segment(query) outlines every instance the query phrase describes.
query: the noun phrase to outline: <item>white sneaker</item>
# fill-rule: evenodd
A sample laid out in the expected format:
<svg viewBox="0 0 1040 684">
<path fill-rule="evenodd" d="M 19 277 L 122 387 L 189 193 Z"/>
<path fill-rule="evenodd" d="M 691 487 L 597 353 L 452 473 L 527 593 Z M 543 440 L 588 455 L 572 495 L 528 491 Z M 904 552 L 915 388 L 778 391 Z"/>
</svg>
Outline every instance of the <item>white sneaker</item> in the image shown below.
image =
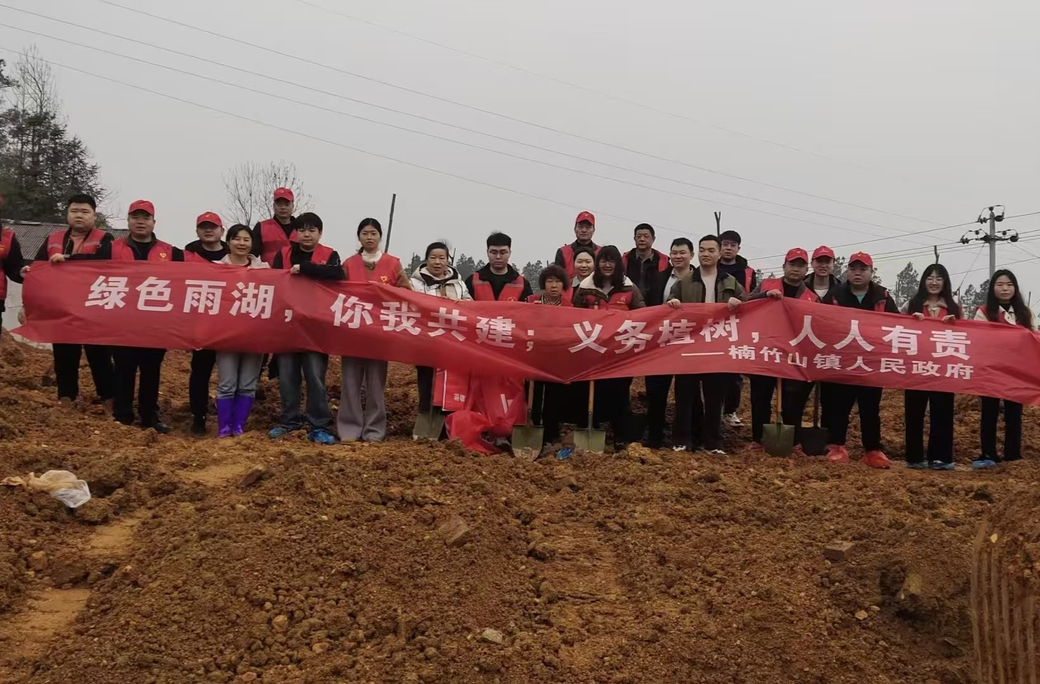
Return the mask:
<svg viewBox="0 0 1040 684">
<path fill-rule="evenodd" d="M 730 427 L 735 427 L 743 425 L 742 421 L 736 413 L 725 415 L 723 420 L 725 424 Z"/>
<path fill-rule="evenodd" d="M 676 445 L 678 446 L 673 446 L 673 451 L 676 452 L 683 452 L 687 451 L 687 447 L 684 445 Z"/>
<path fill-rule="evenodd" d="M 712 449 L 714 450 L 710 450 L 707 452 L 711 455 L 726 456 L 727 454 L 724 450 L 720 449 Z"/>
</svg>

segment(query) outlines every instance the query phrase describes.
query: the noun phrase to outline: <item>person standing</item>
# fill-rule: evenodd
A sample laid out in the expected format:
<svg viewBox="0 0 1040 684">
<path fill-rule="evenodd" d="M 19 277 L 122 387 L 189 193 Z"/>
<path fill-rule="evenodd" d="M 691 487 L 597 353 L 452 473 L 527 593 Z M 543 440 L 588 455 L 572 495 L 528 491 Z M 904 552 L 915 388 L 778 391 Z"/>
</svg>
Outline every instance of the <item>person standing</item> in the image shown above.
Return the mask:
<svg viewBox="0 0 1040 684">
<path fill-rule="evenodd" d="M 280 187 L 273 192 L 273 217 L 257 223 L 253 230 L 253 254 L 259 257 L 274 268 L 274 260 L 281 250 L 297 240 L 296 227 L 297 220 L 293 217 L 294 205 L 294 195 L 291 189 Z"/>
<path fill-rule="evenodd" d="M 849 463 L 846 442 L 851 412 L 854 406 L 858 406 L 864 455 L 861 461 L 869 467 L 883 469 L 890 467 L 890 461 L 883 452 L 881 436 L 880 407 L 883 388 L 857 385 L 833 384 L 831 401 L 834 405 L 829 427 L 831 443 L 827 457 L 829 461 L 837 463 Z M 869 254 L 858 252 L 850 256 L 846 283 L 835 294 L 834 303 L 840 306 L 862 310 L 893 313 L 899 313 L 897 306 L 887 290 L 872 280 L 874 274 L 873 261 Z"/>
<path fill-rule="evenodd" d="M 575 250 L 580 247 L 589 247 L 596 256 L 601 248 L 592 241 L 595 233 L 595 217 L 591 212 L 583 211 L 576 216 L 574 228 L 575 241 L 558 249 L 555 258 L 554 263 L 564 268 L 569 278 L 573 279 L 576 274 L 574 264 Z"/>
<path fill-rule="evenodd" d="M 626 311 L 642 308 L 646 306 L 640 291 L 624 273 L 624 264 L 619 250 L 613 244 L 602 248 L 598 254 L 595 272 L 583 281 L 573 294 L 573 306 L 581 308 Z M 608 421 L 613 429 L 615 450 L 620 451 L 629 441 L 630 388 L 631 377 L 599 379 L 595 384 L 595 398 L 601 422 Z"/>
<path fill-rule="evenodd" d="M 676 405 L 675 430 L 690 437 L 687 443 L 674 445 L 677 450 L 697 450 L 703 447 L 711 454 L 726 455 L 722 441 L 722 422 L 724 401 L 731 378 L 729 374 L 701 373 L 679 375 L 676 379 Z M 720 271 L 718 267 L 721 254 L 720 239 L 713 235 L 706 235 L 698 242 L 698 255 L 699 267 L 675 281 L 668 295 L 668 305 L 678 309 L 684 303 L 726 304 L 734 312 L 746 295 L 744 289 L 737 279 Z M 699 414 L 695 413 L 696 402 L 694 397 L 702 397 L 703 412 Z M 703 438 L 703 444 L 692 441 L 699 435 Z"/>
<path fill-rule="evenodd" d="M 386 437 L 386 421 L 385 392 L 388 364 L 386 360 L 345 356 L 340 358 L 342 367 L 340 404 L 337 419 L 337 429 L 340 440 L 347 442 L 362 440 L 368 442 L 384 441 Z M 357 236 L 362 248 L 347 260 L 344 266 L 346 279 L 351 282 L 371 282 L 411 290 L 408 276 L 404 271 L 398 258 L 381 252 L 382 229 L 379 221 L 373 218 L 366 218 L 358 225 Z M 363 387 L 365 399 L 364 409 L 361 401 Z"/>
<path fill-rule="evenodd" d="M 440 240 L 430 244 L 426 249 L 424 261 L 411 278 L 411 289 L 417 292 L 454 301 L 467 301 L 472 300 L 464 282 L 460 278 L 457 271 L 449 264 L 450 260 L 448 245 Z M 417 366 L 418 413 L 429 413 L 434 399 L 435 377 L 436 372 L 434 368 L 425 366 Z"/>
<path fill-rule="evenodd" d="M 23 269 L 25 265 L 21 248 L 17 237 L 12 229 L 4 227 L 0 223 L 0 326 L 2 326 L 2 318 L 5 311 L 5 302 L 8 288 L 7 279 L 19 284 L 23 282 Z M 0 207 L 3 203 L 3 199 L 0 195 Z"/>
<path fill-rule="evenodd" d="M 218 379 L 216 404 L 218 421 L 218 437 L 238 436 L 243 434 L 255 400 L 255 396 L 261 370 L 263 355 L 258 353 L 220 351 L 215 353 Z M 228 229 L 226 248 L 228 253 L 220 259 L 219 263 L 239 268 L 254 269 L 267 269 L 271 267 L 252 253 L 252 234 L 248 226 L 237 224 Z"/>
<path fill-rule="evenodd" d="M 721 255 L 718 268 L 722 274 L 734 277 L 747 294 L 756 290 L 757 282 L 755 271 L 748 264 L 747 260 L 739 255 L 742 240 L 740 235 L 737 231 L 730 230 L 722 232 L 719 237 L 721 246 Z M 725 424 L 732 427 L 741 426 L 742 422 L 737 413 L 740 405 L 743 386 L 743 376 L 739 374 L 728 374 L 723 411 Z"/>
<path fill-rule="evenodd" d="M 502 301 L 525 302 L 533 293 L 530 285 L 522 275 L 510 264 L 511 254 L 511 238 L 504 233 L 494 232 L 486 240 L 488 263 L 465 279 L 465 284 L 474 301 Z"/>
<path fill-rule="evenodd" d="M 822 303 L 830 304 L 834 302 L 834 297 L 841 285 L 840 281 L 833 275 L 834 261 L 834 251 L 826 246 L 819 246 L 814 251 L 812 257 L 812 273 L 806 276 L 805 283 L 817 296 Z"/>
<path fill-rule="evenodd" d="M 690 275 L 692 269 L 693 245 L 689 238 L 682 237 L 674 239 L 671 245 L 669 260 L 671 266 L 661 274 L 650 290 L 646 301 L 648 306 L 660 306 L 665 304 L 674 285 L 677 281 Z M 646 377 L 647 399 L 648 447 L 656 449 L 663 447 L 668 398 L 673 382 L 673 375 L 660 375 Z M 692 436 L 686 433 L 692 428 L 699 428 L 699 422 L 683 421 L 676 421 L 673 426 L 672 439 L 675 445 L 685 445 L 691 442 L 699 444 L 702 439 L 700 435 Z M 691 398 L 693 414 L 700 415 L 703 411 L 699 393 Z"/>
<path fill-rule="evenodd" d="M 138 411 L 142 428 L 151 428 L 163 435 L 170 431 L 160 417 L 158 401 L 161 378 L 161 368 L 166 353 L 164 349 L 133 347 L 113 347 L 115 382 L 114 416 L 117 421 L 130 426 L 134 420 L 134 392 L 139 370 L 140 376 L 138 391 Z M 121 261 L 146 261 L 152 263 L 183 262 L 185 258 L 183 251 L 155 237 L 155 210 L 152 202 L 145 200 L 137 200 L 130 205 L 128 213 L 129 236 L 114 240 L 111 247 L 112 260 Z"/>
<path fill-rule="evenodd" d="M 591 276 L 595 268 L 597 250 L 587 246 L 580 246 L 574 249 L 574 268 L 575 274 L 570 280 L 570 290 L 577 288 L 583 280 Z"/>
<path fill-rule="evenodd" d="M 326 387 L 328 355 L 320 352 L 296 351 L 277 355 L 279 387 L 282 407 L 278 425 L 268 433 L 273 440 L 281 437 L 309 425 L 307 437 L 312 442 L 323 445 L 333 445 L 336 440 L 330 431 L 331 419 Z M 291 275 L 321 280 L 341 281 L 346 278 L 340 257 L 336 251 L 320 242 L 323 231 L 323 222 L 317 214 L 308 211 L 296 218 L 296 240 L 284 246 L 273 259 L 272 268 L 289 270 Z M 307 383 L 307 412 L 301 416 L 302 383 Z"/>
<path fill-rule="evenodd" d="M 954 470 L 954 393 L 907 389 L 904 394 L 906 463 L 907 467 L 913 469 Z M 928 265 L 923 272 L 917 293 L 907 303 L 904 311 L 920 321 L 926 318 L 939 319 L 948 324 L 952 324 L 961 317 L 961 309 L 953 298 L 951 281 L 947 269 L 939 263 Z M 930 422 L 927 459 L 924 444 L 924 426 L 925 414 L 930 408 Z"/>
<path fill-rule="evenodd" d="M 212 373 L 217 361 L 217 353 L 213 350 L 192 350 L 191 369 L 189 380 L 189 401 L 193 419 L 191 430 L 192 435 L 199 437 L 206 435 L 206 421 L 209 409 L 210 396 L 209 392 Z M 229 253 L 228 244 L 223 240 L 224 230 L 220 216 L 213 212 L 206 212 L 197 217 L 196 226 L 197 240 L 187 244 L 184 249 L 187 258 L 194 254 L 199 260 L 209 262 L 221 262 Z"/>
<path fill-rule="evenodd" d="M 48 261 L 55 264 L 76 260 L 107 260 L 111 258 L 113 239 L 110 234 L 96 226 L 96 202 L 92 196 L 85 194 L 78 194 L 70 197 L 66 204 L 68 229 L 51 232 L 35 256 L 35 261 Z M 52 347 L 55 378 L 59 400 L 62 406 L 70 408 L 79 395 L 79 371 L 81 356 L 85 353 L 97 393 L 108 413 L 112 413 L 115 385 L 112 350 L 109 346 L 55 343 Z M 29 271 L 27 266 L 22 273 L 23 277 Z"/>
<path fill-rule="evenodd" d="M 748 301 L 766 298 L 791 298 L 818 303 L 820 298 L 806 285 L 806 275 L 808 268 L 808 255 L 805 249 L 793 248 L 787 253 L 783 267 L 783 279 L 765 279 L 750 297 Z M 758 452 L 762 450 L 763 426 L 770 422 L 772 402 L 778 378 L 758 375 L 750 375 L 752 443 L 748 445 L 747 451 Z M 802 416 L 812 384 L 801 380 L 785 379 L 780 381 L 782 396 L 782 422 L 795 427 L 794 445 L 800 445 Z"/>
<path fill-rule="evenodd" d="M 623 255 L 626 276 L 638 287 L 645 300 L 661 275 L 670 268 L 668 256 L 653 248 L 656 237 L 655 229 L 649 223 L 643 223 L 636 226 L 634 233 L 635 248 Z"/>
<path fill-rule="evenodd" d="M 542 409 L 538 414 L 542 417 L 543 433 L 543 444 L 552 444 L 559 440 L 562 417 L 567 411 L 571 391 L 571 386 L 565 384 L 537 381 L 534 393 L 536 407 L 541 399 Z M 550 264 L 539 274 L 539 283 L 540 293 L 530 295 L 526 302 L 548 306 L 573 307 L 573 302 L 569 296 L 568 278 L 563 268 L 555 264 Z"/>
<path fill-rule="evenodd" d="M 1001 461 L 1013 461 L 1021 459 L 1022 419 L 1023 408 L 1021 403 L 995 397 L 981 397 L 981 414 L 980 437 L 982 451 L 980 457 L 973 461 L 973 469 L 983 469 L 992 467 Z M 1010 270 L 1002 269 L 995 272 L 991 280 L 985 305 L 978 308 L 974 320 L 997 322 L 1012 325 L 1019 325 L 1030 330 L 1036 329 L 1034 316 L 1021 294 L 1016 276 Z M 997 455 L 997 427 L 1002 404 L 1005 423 L 1004 450 L 1002 457 Z"/>
</svg>

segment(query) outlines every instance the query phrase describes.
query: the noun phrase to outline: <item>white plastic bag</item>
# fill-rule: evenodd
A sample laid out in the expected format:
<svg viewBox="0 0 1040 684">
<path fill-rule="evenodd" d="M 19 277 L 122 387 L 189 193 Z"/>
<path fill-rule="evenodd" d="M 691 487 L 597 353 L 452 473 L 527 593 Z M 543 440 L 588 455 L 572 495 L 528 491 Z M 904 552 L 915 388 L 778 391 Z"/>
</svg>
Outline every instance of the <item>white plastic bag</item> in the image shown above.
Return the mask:
<svg viewBox="0 0 1040 684">
<path fill-rule="evenodd" d="M 63 470 L 51 470 L 38 477 L 33 473 L 23 476 L 5 478 L 0 484 L 11 486 L 23 486 L 35 491 L 44 491 L 70 508 L 78 508 L 91 499 L 88 483 L 77 478 L 74 473 Z"/>
</svg>

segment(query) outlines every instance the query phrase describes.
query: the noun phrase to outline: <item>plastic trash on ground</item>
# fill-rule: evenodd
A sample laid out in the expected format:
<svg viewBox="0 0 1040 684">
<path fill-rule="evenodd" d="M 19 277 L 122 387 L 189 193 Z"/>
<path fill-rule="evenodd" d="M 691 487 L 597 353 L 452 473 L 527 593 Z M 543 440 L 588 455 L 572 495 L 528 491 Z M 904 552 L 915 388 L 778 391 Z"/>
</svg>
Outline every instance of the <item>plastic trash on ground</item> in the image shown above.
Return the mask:
<svg viewBox="0 0 1040 684">
<path fill-rule="evenodd" d="M 70 508 L 77 508 L 88 502 L 91 498 L 88 482 L 78 479 L 74 473 L 63 470 L 51 470 L 37 478 L 33 472 L 25 476 L 6 477 L 0 484 L 11 486 L 22 486 L 34 491 L 41 491 L 47 493 Z"/>
</svg>

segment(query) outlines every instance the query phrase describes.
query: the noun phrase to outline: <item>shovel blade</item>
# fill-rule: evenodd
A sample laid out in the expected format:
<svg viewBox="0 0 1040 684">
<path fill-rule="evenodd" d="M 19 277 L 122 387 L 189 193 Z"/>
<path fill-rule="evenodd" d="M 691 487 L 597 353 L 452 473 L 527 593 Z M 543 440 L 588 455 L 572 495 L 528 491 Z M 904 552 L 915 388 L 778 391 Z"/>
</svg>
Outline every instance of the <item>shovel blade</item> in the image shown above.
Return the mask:
<svg viewBox="0 0 1040 684">
<path fill-rule="evenodd" d="M 827 428 L 812 427 L 810 428 L 802 428 L 801 443 L 803 451 L 808 455 L 813 456 L 820 456 L 826 453 L 829 440 L 829 434 Z"/>
<path fill-rule="evenodd" d="M 511 441 L 514 450 L 518 450 L 522 449 L 529 450 L 540 451 L 543 443 L 544 429 L 532 424 L 514 426 Z"/>
<path fill-rule="evenodd" d="M 413 439 L 424 439 L 439 440 L 444 428 L 444 415 L 439 410 L 432 413 L 420 413 L 417 417 L 413 430 Z"/>
<path fill-rule="evenodd" d="M 777 423 L 763 425 L 763 439 L 762 444 L 764 451 L 770 455 L 776 457 L 788 457 L 793 453 L 795 427 Z"/>
<path fill-rule="evenodd" d="M 573 436 L 575 449 L 587 452 L 600 453 L 605 452 L 606 440 L 606 432 L 603 430 L 591 430 L 586 429 L 574 431 Z"/>
</svg>

